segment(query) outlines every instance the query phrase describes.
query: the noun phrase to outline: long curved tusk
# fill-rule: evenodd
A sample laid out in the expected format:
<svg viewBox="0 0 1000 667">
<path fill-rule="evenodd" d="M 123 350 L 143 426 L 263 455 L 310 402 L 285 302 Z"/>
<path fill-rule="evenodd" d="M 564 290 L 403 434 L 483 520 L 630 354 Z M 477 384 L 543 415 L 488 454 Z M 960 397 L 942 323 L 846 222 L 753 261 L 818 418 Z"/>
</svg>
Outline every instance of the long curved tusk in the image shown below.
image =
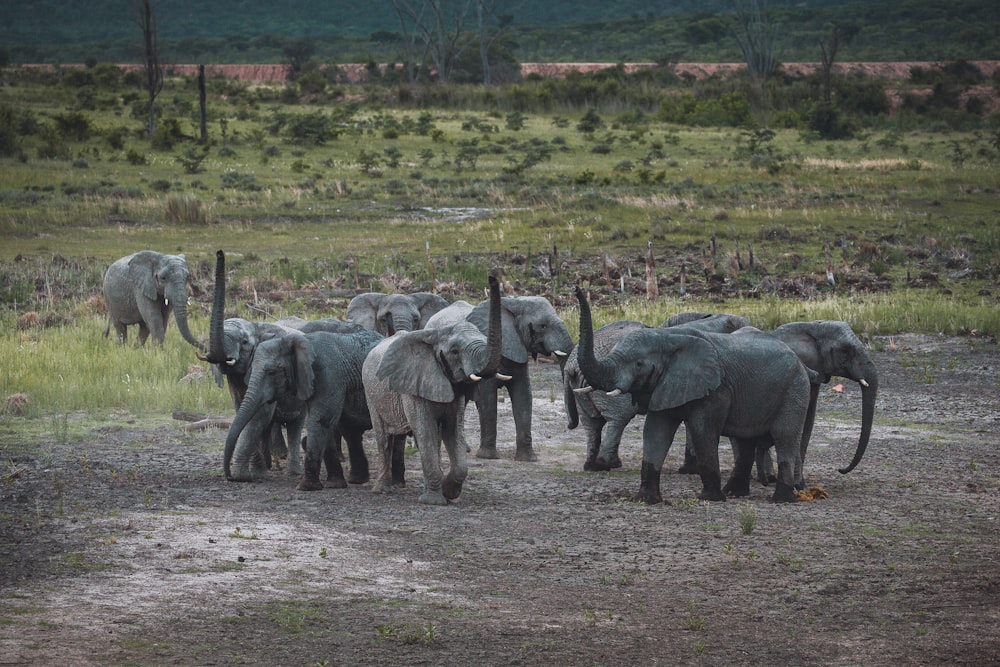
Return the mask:
<svg viewBox="0 0 1000 667">
<path fill-rule="evenodd" d="M 552 353 L 556 356 L 561 357 L 565 357 L 569 355 L 565 352 L 561 350 L 556 350 Z"/>
<path fill-rule="evenodd" d="M 504 374 L 498 373 L 496 373 L 495 376 L 498 380 L 503 381 L 508 381 L 512 379 L 512 376 Z"/>
<path fill-rule="evenodd" d="M 863 378 L 859 380 L 859 383 L 864 387 L 869 387 L 869 383 Z"/>
<path fill-rule="evenodd" d="M 623 392 L 619 389 L 615 389 L 605 394 L 609 397 L 613 397 L 621 395 Z"/>
<path fill-rule="evenodd" d="M 588 385 L 583 387 L 573 389 L 574 394 L 583 395 L 588 394 L 594 391 L 593 387 Z"/>
</svg>

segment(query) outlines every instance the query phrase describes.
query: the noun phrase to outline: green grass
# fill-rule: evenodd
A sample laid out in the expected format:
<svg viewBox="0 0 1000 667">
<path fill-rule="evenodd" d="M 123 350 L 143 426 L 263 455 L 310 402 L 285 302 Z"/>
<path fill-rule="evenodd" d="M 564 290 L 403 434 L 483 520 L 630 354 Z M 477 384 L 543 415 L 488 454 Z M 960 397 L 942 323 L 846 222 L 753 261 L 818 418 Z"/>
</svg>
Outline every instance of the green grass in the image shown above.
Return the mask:
<svg viewBox="0 0 1000 667">
<path fill-rule="evenodd" d="M 578 318 L 572 287 L 582 283 L 593 295 L 596 324 L 632 318 L 657 326 L 680 309 L 742 314 L 764 329 L 792 320 L 843 319 L 864 337 L 911 332 L 1000 333 L 996 163 L 1000 160 L 994 131 L 951 131 L 925 122 L 914 129 L 885 118 L 844 141 L 819 141 L 798 130 L 776 129 L 765 163 L 745 152 L 753 132 L 736 128 L 683 127 L 659 122 L 651 115 L 602 115 L 606 127 L 589 135 L 576 129 L 582 113 L 526 114 L 522 130 L 507 129 L 502 111 L 398 109 L 340 99 L 285 104 L 286 88 L 212 80 L 209 87 L 209 145 L 200 173 L 188 173 L 181 158 L 199 147 L 181 136 L 170 150 L 153 149 L 131 109 L 136 92 L 128 87 L 98 88 L 97 103 L 81 109 L 81 92 L 54 79 L 11 70 L 11 85 L 0 87 L 0 103 L 29 116 L 37 130 L 16 134 L 16 151 L 0 160 L 0 400 L 23 393 L 29 401 L 21 417 L 0 406 L 0 424 L 48 417 L 57 433 L 74 427 L 65 414 L 162 416 L 176 409 L 213 413 L 230 411 L 228 393 L 210 381 L 181 383 L 193 364 L 207 370 L 171 324 L 164 348 L 123 346 L 105 338 L 101 278 L 109 262 L 142 248 L 186 254 L 192 271 L 191 327 L 197 337 L 207 338 L 215 250 L 226 249 L 230 274 L 228 313 L 250 318 L 342 316 L 355 291 L 412 291 L 440 286 L 447 299 L 479 300 L 490 268 L 499 266 L 514 293 L 539 292 L 553 301 L 576 338 Z M 175 121 L 182 135 L 195 135 L 196 93 L 190 81 L 169 80 L 161 98 L 161 126 Z M 78 108 L 88 121 L 90 138 L 47 147 L 44 129 Z M 296 121 L 327 116 L 337 133 L 320 144 L 300 141 L 288 131 Z M 656 300 L 645 299 L 644 258 L 648 242 L 654 253 L 660 293 Z M 745 266 L 737 273 L 728 268 L 738 249 Z M 526 168 L 535 150 L 549 156 Z M 345 87 L 342 93 L 386 93 Z M 825 281 L 829 261 L 837 284 Z M 22 320 L 33 311 L 37 326 Z"/>
</svg>

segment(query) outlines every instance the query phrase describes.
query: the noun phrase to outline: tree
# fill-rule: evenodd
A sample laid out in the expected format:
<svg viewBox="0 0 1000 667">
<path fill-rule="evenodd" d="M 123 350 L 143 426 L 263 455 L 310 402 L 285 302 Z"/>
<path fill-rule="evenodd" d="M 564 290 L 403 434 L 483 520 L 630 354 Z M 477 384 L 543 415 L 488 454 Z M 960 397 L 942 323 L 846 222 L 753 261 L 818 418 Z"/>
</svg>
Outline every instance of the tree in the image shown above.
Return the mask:
<svg viewBox="0 0 1000 667">
<path fill-rule="evenodd" d="M 854 23 L 836 23 L 831 26 L 830 32 L 825 41 L 820 41 L 821 59 L 821 69 L 824 101 L 830 102 L 832 98 L 832 70 L 835 59 L 840 46 L 849 43 L 857 34 L 861 27 Z"/>
<path fill-rule="evenodd" d="M 748 66 L 750 77 L 761 83 L 776 70 L 778 63 L 776 55 L 777 49 L 779 26 L 771 10 L 768 0 L 733 0 L 735 15 L 735 38 Z"/>
<path fill-rule="evenodd" d="M 151 140 L 155 131 L 155 101 L 163 87 L 163 68 L 158 40 L 155 10 L 151 0 L 135 0 L 135 20 L 142 33 L 143 41 L 143 70 L 145 75 L 144 82 L 147 95 L 148 109 L 147 135 Z"/>
<path fill-rule="evenodd" d="M 466 29 L 466 24 L 478 0 L 391 0 L 399 19 L 402 32 L 410 47 L 411 57 L 415 54 L 415 47 L 418 42 L 424 45 L 423 57 L 431 60 L 440 81 L 447 82 L 457 60 L 472 41 Z M 421 61 L 409 65 L 416 69 L 411 81 L 418 75 Z"/>
<path fill-rule="evenodd" d="M 513 24 L 513 16 L 509 14 L 497 14 L 497 8 L 498 0 L 476 0 L 476 13 L 479 50 L 484 85 L 489 87 L 492 83 L 490 56 L 492 49 L 503 37 Z"/>
<path fill-rule="evenodd" d="M 315 43 L 310 38 L 300 38 L 286 45 L 283 49 L 283 53 L 288 61 L 290 68 L 289 78 L 294 81 L 301 75 L 309 61 L 315 53 Z"/>
</svg>

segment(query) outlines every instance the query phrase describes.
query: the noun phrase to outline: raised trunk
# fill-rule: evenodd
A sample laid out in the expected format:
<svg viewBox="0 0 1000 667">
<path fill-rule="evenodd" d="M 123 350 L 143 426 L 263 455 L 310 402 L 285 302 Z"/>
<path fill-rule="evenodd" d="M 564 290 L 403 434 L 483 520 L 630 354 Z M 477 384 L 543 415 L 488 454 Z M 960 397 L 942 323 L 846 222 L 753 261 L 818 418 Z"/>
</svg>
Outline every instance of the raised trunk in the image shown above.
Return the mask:
<svg viewBox="0 0 1000 667">
<path fill-rule="evenodd" d="M 214 298 L 211 318 L 210 331 L 209 349 L 206 361 L 216 364 L 224 364 L 226 360 L 223 338 L 226 282 L 225 271 L 225 255 L 221 249 L 216 252 L 217 260 L 216 264 Z"/>
<path fill-rule="evenodd" d="M 173 309 L 174 316 L 179 330 L 184 339 L 189 343 L 204 352 L 205 348 L 204 344 L 194 338 L 188 326 L 187 313 L 187 296 L 186 285 L 181 285 L 180 288 L 168 296 Z"/>
<path fill-rule="evenodd" d="M 877 371 L 872 367 L 871 372 L 863 378 L 867 385 L 862 384 L 862 426 L 856 451 L 853 459 L 847 467 L 838 469 L 839 473 L 846 474 L 853 470 L 861 461 L 866 451 L 870 436 L 873 422 L 874 410 L 878 389 L 878 380 Z"/>
<path fill-rule="evenodd" d="M 609 391 L 615 388 L 610 365 L 596 359 L 594 355 L 593 342 L 593 329 L 591 313 L 588 300 L 582 289 L 578 285 L 575 290 L 580 307 L 580 333 L 577 353 L 580 368 L 587 382 L 594 388 Z"/>
<path fill-rule="evenodd" d="M 490 297 L 489 316 L 489 325 L 487 335 L 487 351 L 485 365 L 479 374 L 484 377 L 490 377 L 496 374 L 500 366 L 502 344 L 501 337 L 501 316 L 499 284 L 496 276 L 490 275 L 488 280 Z"/>
</svg>

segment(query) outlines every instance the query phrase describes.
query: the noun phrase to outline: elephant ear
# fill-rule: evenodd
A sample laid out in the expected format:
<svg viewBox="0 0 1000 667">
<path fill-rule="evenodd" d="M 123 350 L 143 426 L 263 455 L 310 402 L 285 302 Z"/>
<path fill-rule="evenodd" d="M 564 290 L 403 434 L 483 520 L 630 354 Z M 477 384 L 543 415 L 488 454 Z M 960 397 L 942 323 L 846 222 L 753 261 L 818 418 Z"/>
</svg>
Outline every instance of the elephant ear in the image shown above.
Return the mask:
<svg viewBox="0 0 1000 667">
<path fill-rule="evenodd" d="M 141 251 L 132 255 L 128 262 L 130 272 L 133 276 L 137 276 L 136 281 L 143 297 L 149 300 L 156 300 L 158 296 L 156 285 L 153 277 L 158 265 L 158 254 L 147 250 Z"/>
<path fill-rule="evenodd" d="M 399 332 L 386 349 L 376 374 L 378 378 L 385 381 L 390 390 L 402 394 L 414 395 L 431 401 L 445 403 L 451 402 L 455 397 L 454 389 L 448 377 L 439 364 L 435 355 L 435 342 L 444 337 L 451 327 L 432 329 L 423 329 L 411 332 Z"/>
<path fill-rule="evenodd" d="M 704 397 L 721 385 L 722 370 L 718 354 L 714 346 L 700 337 L 674 334 L 666 335 L 669 342 L 663 351 L 664 357 L 661 361 L 665 366 L 649 401 L 649 410 L 654 411 L 674 408 Z"/>
<path fill-rule="evenodd" d="M 293 366 L 295 374 L 294 382 L 297 397 L 301 400 L 306 400 L 312 396 L 314 389 L 314 372 L 313 368 L 314 354 L 311 344 L 305 335 L 294 334 L 288 336 L 293 357 Z"/>
<path fill-rule="evenodd" d="M 527 363 L 529 356 L 529 352 L 519 333 L 518 326 L 518 313 L 523 310 L 515 297 L 503 297 L 501 301 L 501 351 L 502 357 L 517 363 Z M 488 332 L 489 301 L 484 301 L 476 306 L 466 319 L 478 327 L 484 334 Z"/>
<path fill-rule="evenodd" d="M 377 314 L 382 301 L 386 295 L 381 293 L 375 293 L 371 292 L 358 295 L 350 301 L 346 314 L 348 319 L 353 321 L 367 330 L 376 331 L 376 324 Z"/>
<path fill-rule="evenodd" d="M 429 318 L 449 305 L 447 301 L 440 295 L 428 292 L 418 292 L 410 295 L 420 314 L 419 328 L 424 328 Z"/>
</svg>

